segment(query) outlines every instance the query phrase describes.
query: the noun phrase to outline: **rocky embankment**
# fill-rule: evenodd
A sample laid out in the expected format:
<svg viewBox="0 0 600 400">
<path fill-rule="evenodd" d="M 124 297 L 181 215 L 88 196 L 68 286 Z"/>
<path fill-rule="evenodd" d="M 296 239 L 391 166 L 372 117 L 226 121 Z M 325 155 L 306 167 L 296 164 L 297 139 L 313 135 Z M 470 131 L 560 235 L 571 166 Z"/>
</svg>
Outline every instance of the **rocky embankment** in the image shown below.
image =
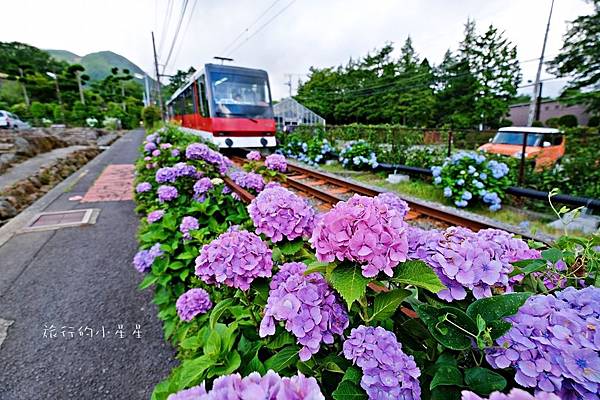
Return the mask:
<svg viewBox="0 0 600 400">
<path fill-rule="evenodd" d="M 77 128 L 59 129 L 41 128 L 24 131 L 0 131 L 0 181 L 9 174 L 18 179 L 12 179 L 8 185 L 0 187 L 0 227 L 59 183 L 99 154 L 103 147 L 115 140 L 120 135 L 99 129 Z M 57 158 L 47 157 L 64 150 L 53 150 L 65 148 L 64 154 Z M 24 168 L 28 164 L 39 165 L 39 168 Z M 44 157 L 44 163 L 35 163 L 40 157 Z"/>
</svg>

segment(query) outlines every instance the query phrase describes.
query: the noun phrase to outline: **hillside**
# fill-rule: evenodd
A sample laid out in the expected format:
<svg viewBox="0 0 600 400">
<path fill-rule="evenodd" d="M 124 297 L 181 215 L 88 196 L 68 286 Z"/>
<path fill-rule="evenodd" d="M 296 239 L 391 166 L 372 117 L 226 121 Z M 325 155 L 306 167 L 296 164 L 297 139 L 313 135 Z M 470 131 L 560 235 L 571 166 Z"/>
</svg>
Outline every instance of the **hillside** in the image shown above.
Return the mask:
<svg viewBox="0 0 600 400">
<path fill-rule="evenodd" d="M 65 61 L 72 64 L 78 63 L 84 66 L 88 75 L 93 80 L 100 80 L 111 74 L 110 70 L 114 67 L 121 69 L 128 69 L 133 74 L 146 74 L 143 70 L 125 57 L 110 51 L 102 51 L 88 54 L 82 57 L 65 50 L 44 50 L 57 60 Z"/>
</svg>

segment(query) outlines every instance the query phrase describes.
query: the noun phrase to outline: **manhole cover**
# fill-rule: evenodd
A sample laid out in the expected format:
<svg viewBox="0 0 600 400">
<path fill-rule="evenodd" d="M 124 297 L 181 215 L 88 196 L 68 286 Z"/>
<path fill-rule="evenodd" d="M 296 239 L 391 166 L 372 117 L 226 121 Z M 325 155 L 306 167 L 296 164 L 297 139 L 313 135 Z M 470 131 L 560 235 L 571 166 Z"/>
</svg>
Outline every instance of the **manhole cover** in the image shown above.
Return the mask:
<svg viewBox="0 0 600 400">
<path fill-rule="evenodd" d="M 37 214 L 23 230 L 24 232 L 31 231 L 49 230 L 91 224 L 95 224 L 100 209 L 79 209 L 76 210 L 52 212 L 48 212 Z"/>
</svg>

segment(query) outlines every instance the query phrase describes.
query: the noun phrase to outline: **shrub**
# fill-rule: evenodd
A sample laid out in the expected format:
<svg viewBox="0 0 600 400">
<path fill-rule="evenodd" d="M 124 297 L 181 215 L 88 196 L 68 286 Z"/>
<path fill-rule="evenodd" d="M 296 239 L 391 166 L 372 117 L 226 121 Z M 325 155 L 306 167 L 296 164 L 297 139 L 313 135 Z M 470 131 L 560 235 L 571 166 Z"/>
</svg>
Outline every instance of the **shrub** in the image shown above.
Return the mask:
<svg viewBox="0 0 600 400">
<path fill-rule="evenodd" d="M 544 127 L 544 125 L 542 121 L 536 120 L 534 122 L 533 120 L 532 127 Z"/>
<path fill-rule="evenodd" d="M 572 114 L 569 114 L 559 117 L 558 122 L 560 126 L 565 127 L 575 127 L 578 125 L 578 121 L 576 116 Z"/>
<path fill-rule="evenodd" d="M 427 168 L 437 165 L 441 165 L 445 160 L 447 151 L 445 147 L 441 146 L 414 146 L 407 149 L 404 153 L 405 159 L 404 164 L 408 166 Z"/>
<path fill-rule="evenodd" d="M 553 117 L 546 120 L 546 126 L 553 128 L 558 128 L 560 125 L 559 118 L 557 117 Z"/>
<path fill-rule="evenodd" d="M 368 168 L 376 168 L 378 165 L 376 154 L 372 146 L 362 139 L 357 141 L 350 142 L 340 151 L 339 160 L 343 166 L 352 169 L 358 170 Z"/>
<path fill-rule="evenodd" d="M 152 129 L 162 118 L 160 109 L 153 105 L 149 105 L 151 106 L 143 107 L 141 117 L 146 128 L 147 129 Z"/>
<path fill-rule="evenodd" d="M 329 140 L 324 137 L 324 132 L 320 129 L 305 142 L 301 136 L 293 133 L 288 135 L 286 139 L 286 144 L 279 149 L 278 152 L 287 156 L 314 166 L 334 157 L 335 153 L 334 147 L 330 144 Z"/>
<path fill-rule="evenodd" d="M 486 159 L 485 155 L 466 152 L 459 152 L 446 159 L 442 166 L 431 167 L 434 178 L 434 184 L 442 186 L 444 191 L 444 196 L 452 200 L 457 207 L 466 207 L 472 199 L 478 198 L 488 205 L 490 210 L 495 211 L 501 208 L 501 201 L 504 196 L 504 192 L 511 184 L 508 165 L 502 162 Z"/>
<path fill-rule="evenodd" d="M 596 115 L 592 116 L 591 116 L 588 122 L 587 126 L 590 127 L 598 127 L 600 124 L 600 116 Z"/>
</svg>

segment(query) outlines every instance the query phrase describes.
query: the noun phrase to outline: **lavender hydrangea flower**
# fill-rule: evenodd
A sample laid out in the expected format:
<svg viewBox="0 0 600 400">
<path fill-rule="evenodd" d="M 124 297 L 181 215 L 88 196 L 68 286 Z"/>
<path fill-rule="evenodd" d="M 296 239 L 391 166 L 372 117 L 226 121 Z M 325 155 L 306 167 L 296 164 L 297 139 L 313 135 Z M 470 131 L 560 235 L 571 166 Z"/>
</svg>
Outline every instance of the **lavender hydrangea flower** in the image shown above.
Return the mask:
<svg viewBox="0 0 600 400">
<path fill-rule="evenodd" d="M 151 224 L 161 220 L 165 213 L 165 211 L 163 210 L 157 210 L 150 212 L 147 216 L 147 222 Z"/>
<path fill-rule="evenodd" d="M 225 174 L 227 171 L 233 164 L 228 158 L 224 156 L 220 153 L 213 150 L 204 144 L 198 143 L 193 143 L 188 145 L 186 149 L 186 158 L 194 160 L 204 160 L 210 164 L 215 165 L 221 174 Z"/>
<path fill-rule="evenodd" d="M 189 240 L 192 238 L 190 234 L 190 231 L 199 229 L 199 224 L 197 219 L 191 216 L 185 216 L 183 218 L 179 228 L 182 233 L 185 240 Z"/>
<path fill-rule="evenodd" d="M 333 209 L 323 215 L 316 221 L 313 234 L 310 240 L 319 261 L 331 262 L 335 259 L 354 261 L 362 264 L 362 274 L 366 277 L 373 277 L 382 271 L 389 276 L 393 275 L 392 268 L 405 261 L 408 249 L 406 230 L 406 225 L 398 213 L 392 210 L 384 203 L 380 199 L 356 195 L 347 201 L 336 204 Z"/>
<path fill-rule="evenodd" d="M 167 185 L 163 185 L 158 188 L 157 192 L 158 196 L 158 199 L 160 203 L 168 202 L 173 200 L 179 196 L 179 194 L 176 188 L 172 186 Z"/>
<path fill-rule="evenodd" d="M 248 207 L 249 214 L 256 229 L 256 234 L 264 234 L 274 242 L 282 241 L 284 237 L 291 241 L 302 236 L 311 236 L 314 215 L 314 211 L 307 201 L 290 191 L 282 187 L 276 187 L 274 188 L 266 189 L 259 193 L 252 201 Z"/>
<path fill-rule="evenodd" d="M 138 193 L 142 193 L 150 191 L 152 189 L 152 185 L 150 183 L 146 182 L 140 182 L 136 187 L 136 192 Z"/>
<path fill-rule="evenodd" d="M 199 200 L 197 201 L 203 202 L 205 198 L 205 194 L 210 190 L 213 188 L 213 183 L 212 183 L 210 178 L 204 177 L 199 180 L 195 183 L 193 187 L 194 193 L 194 199 Z"/>
<path fill-rule="evenodd" d="M 180 150 L 178 149 L 172 149 L 171 152 L 171 156 L 174 157 L 179 157 L 180 153 Z"/>
<path fill-rule="evenodd" d="M 166 400 L 198 400 L 201 396 L 206 395 L 206 391 L 203 385 L 199 385 L 194 387 L 180 391 L 176 393 L 171 394 Z"/>
<path fill-rule="evenodd" d="M 302 263 L 286 263 L 281 266 L 280 270 L 273 278 L 270 284 L 270 290 L 264 316 L 260 325 L 259 335 L 263 337 L 275 334 L 275 321 L 284 321 L 286 330 L 296 336 L 298 343 L 302 346 L 299 355 L 301 361 L 306 361 L 319 351 L 321 343 L 331 344 L 334 340 L 334 335 L 343 335 L 343 331 L 349 324 L 348 314 L 337 298 L 335 294 L 321 274 L 315 273 L 304 275 L 307 267 Z"/>
<path fill-rule="evenodd" d="M 194 177 L 197 175 L 197 171 L 195 167 L 184 162 L 180 162 L 175 164 L 172 168 L 172 169 L 174 173 L 177 178 L 184 177 Z"/>
<path fill-rule="evenodd" d="M 157 149 L 153 151 L 152 150 L 152 155 L 153 157 L 157 157 L 160 156 L 161 152 L 161 151 Z"/>
<path fill-rule="evenodd" d="M 254 279 L 260 277 L 271 277 L 273 264 L 271 251 L 257 235 L 244 230 L 229 229 L 229 231 L 221 235 L 210 243 L 203 246 L 199 256 L 195 260 L 195 274 L 208 284 L 223 284 L 246 291 Z"/>
<path fill-rule="evenodd" d="M 281 172 L 286 172 L 287 168 L 287 161 L 284 155 L 278 154 L 273 154 L 266 157 L 264 164 L 268 169 Z"/>
<path fill-rule="evenodd" d="M 193 388 L 193 395 L 182 397 L 172 397 L 191 390 L 189 389 L 170 396 L 167 400 L 242 400 L 246 399 L 259 400 L 325 400 L 315 378 L 307 377 L 300 373 L 291 377 L 281 377 L 270 369 L 262 378 L 258 372 L 254 372 L 243 378 L 239 373 L 218 377 L 214 382 L 211 390 L 207 392 L 203 384 Z"/>
<path fill-rule="evenodd" d="M 183 321 L 190 321 L 197 315 L 206 313 L 213 306 L 209 295 L 203 288 L 192 288 L 179 297 L 176 302 L 176 308 L 179 318 Z"/>
<path fill-rule="evenodd" d="M 176 181 L 177 177 L 176 173 L 174 169 L 170 167 L 162 167 L 157 170 L 155 174 L 155 179 L 157 183 L 172 183 Z"/>
<path fill-rule="evenodd" d="M 150 269 L 156 258 L 163 255 L 163 253 L 160 249 L 160 243 L 157 243 L 147 250 L 141 250 L 134 256 L 133 263 L 135 268 L 140 272 L 146 272 Z"/>
<path fill-rule="evenodd" d="M 259 192 L 264 189 L 265 183 L 263 177 L 259 174 L 251 172 L 247 173 L 243 171 L 234 171 L 230 176 L 233 181 L 237 184 L 243 188 L 254 191 Z"/>
<path fill-rule="evenodd" d="M 168 149 L 172 147 L 172 144 L 170 143 L 161 143 L 159 147 L 161 148 L 159 149 Z"/>
<path fill-rule="evenodd" d="M 521 386 L 534 388 L 538 391 L 553 393 L 564 399 L 597 399 L 600 392 L 600 288 L 590 287 L 578 290 L 571 286 L 561 291 L 548 295 L 535 295 L 530 297 L 515 315 L 505 319 L 513 325 L 508 332 L 496 340 L 498 346 L 488 350 L 486 358 L 492 367 L 497 368 L 513 367 L 516 371 L 515 380 Z"/>
<path fill-rule="evenodd" d="M 261 160 L 261 156 L 260 152 L 256 151 L 250 151 L 246 156 L 247 159 L 253 161 L 257 161 Z"/>
<path fill-rule="evenodd" d="M 533 395 L 521 389 L 513 388 L 508 394 L 504 394 L 500 392 L 495 392 L 491 393 L 488 400 L 562 400 L 556 395 L 551 393 L 541 392 L 537 393 Z M 469 391 L 461 391 L 461 400 L 487 400 L 481 397 L 474 393 Z"/>
<path fill-rule="evenodd" d="M 153 151 L 157 148 L 155 143 L 151 142 L 144 144 L 144 151 L 148 153 L 150 153 Z"/>
<path fill-rule="evenodd" d="M 421 391 L 418 379 L 421 373 L 412 356 L 406 355 L 402 350 L 402 346 L 397 340 L 395 334 L 380 327 L 359 326 L 353 329 L 343 345 L 344 356 L 360 367 L 363 373 L 360 385 L 367 393 L 370 399 L 420 399 Z"/>
<path fill-rule="evenodd" d="M 393 209 L 397 211 L 402 218 L 404 218 L 410 209 L 407 202 L 403 200 L 397 195 L 391 192 L 380 193 L 377 197 L 383 202 Z"/>
</svg>

